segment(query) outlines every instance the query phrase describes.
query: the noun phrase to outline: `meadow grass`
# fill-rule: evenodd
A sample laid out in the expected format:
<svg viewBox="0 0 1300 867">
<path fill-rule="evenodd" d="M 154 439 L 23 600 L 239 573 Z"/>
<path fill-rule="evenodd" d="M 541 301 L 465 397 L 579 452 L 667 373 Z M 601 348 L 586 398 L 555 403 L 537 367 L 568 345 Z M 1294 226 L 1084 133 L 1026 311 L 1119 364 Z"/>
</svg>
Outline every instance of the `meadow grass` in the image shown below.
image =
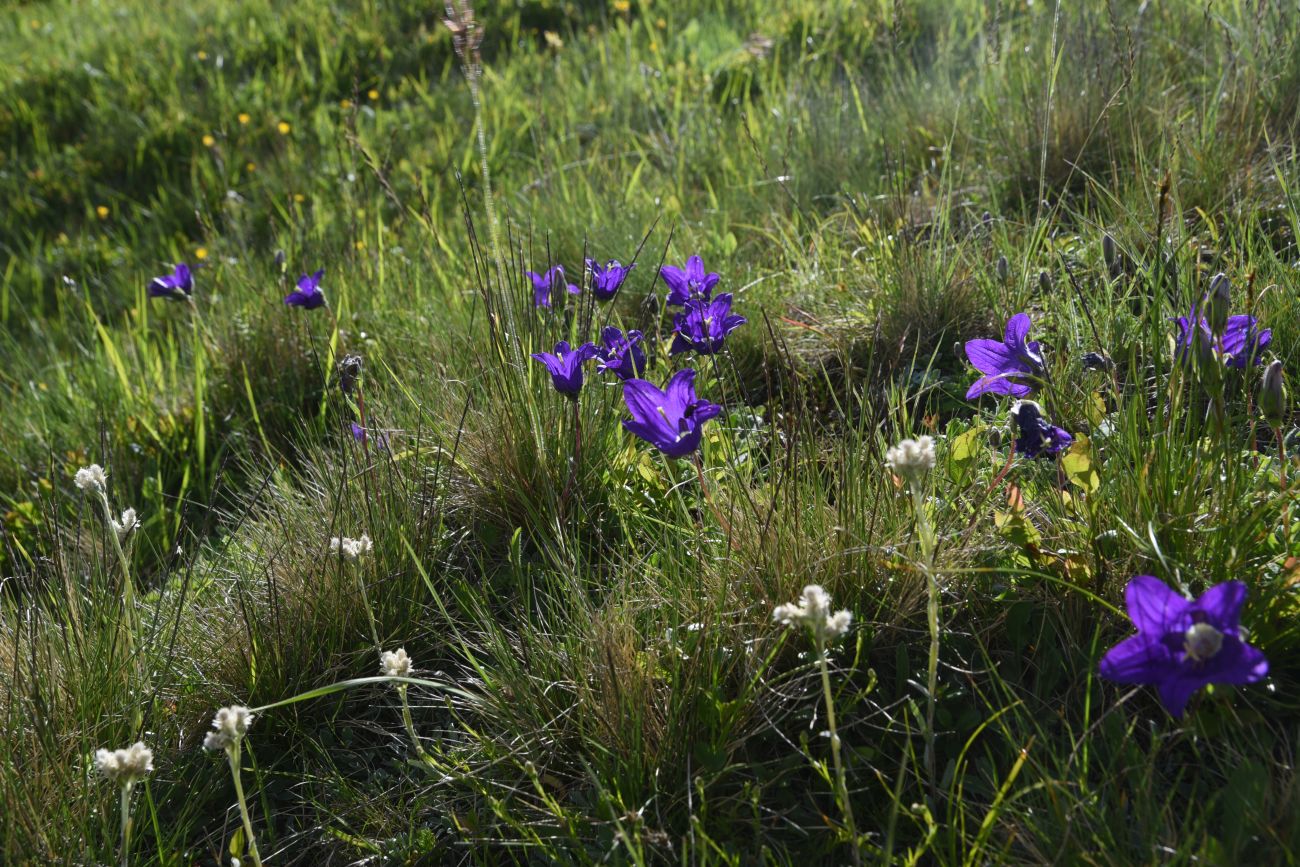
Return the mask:
<svg viewBox="0 0 1300 867">
<path fill-rule="evenodd" d="M 1274 431 L 1257 407 L 1258 368 L 1224 373 L 1222 412 L 1196 372 L 1175 360 L 1176 324 L 1223 271 L 1235 307 L 1273 329 L 1267 360 L 1296 358 L 1300 212 L 1300 19 L 1282 4 L 651 0 L 520 0 L 476 9 L 482 66 L 466 65 L 440 3 L 198 0 L 182 7 L 48 1 L 0 11 L 0 685 L 0 862 L 220 864 L 251 855 L 227 764 L 201 748 L 216 708 L 242 703 L 258 714 L 238 754 L 250 822 L 264 863 L 984 864 L 1293 863 L 1300 844 L 1297 557 L 1291 412 Z M 747 320 L 718 355 L 694 358 L 699 393 L 724 409 L 705 429 L 701 465 L 665 457 L 625 431 L 622 389 L 593 369 L 575 405 L 528 356 L 614 324 L 646 333 L 653 382 L 681 367 L 657 269 L 699 252 Z M 1232 578 L 1249 586 L 1243 625 L 1271 663 L 1264 683 L 1207 690 L 1176 720 L 1148 687 L 1119 687 L 1097 675 L 1104 651 L 1130 633 L 1123 589 L 1147 573 L 1190 595 Z M 961 347 L 1028 310 L 1047 365 L 1038 401 L 1076 445 L 1058 460 L 1009 459 L 1008 399 L 964 400 L 975 374 Z M 559 261 L 578 279 L 584 256 L 638 263 L 616 299 L 535 310 L 526 273 Z M 134 788 L 129 852 L 122 852 L 117 790 L 94 772 L 94 751 L 143 739 L 156 769 Z M 824 645 L 772 618 L 812 583 L 853 614 L 852 629 Z M 73 485 L 78 468 L 104 465 L 113 515 L 133 506 L 143 521 L 118 551 L 98 500 Z M 891 445 L 926 433 L 939 458 L 913 493 L 884 466 Z M 181 260 L 196 267 L 191 300 L 149 299 L 146 285 Z M 300 275 L 322 267 L 328 306 L 308 312 L 281 303 Z M 406 648 L 416 668 L 404 691 L 378 676 L 380 648 Z M 374 549 L 353 561 L 329 541 L 365 535 Z M 938 663 L 931 678 L 931 598 L 938 600 Z"/>
</svg>

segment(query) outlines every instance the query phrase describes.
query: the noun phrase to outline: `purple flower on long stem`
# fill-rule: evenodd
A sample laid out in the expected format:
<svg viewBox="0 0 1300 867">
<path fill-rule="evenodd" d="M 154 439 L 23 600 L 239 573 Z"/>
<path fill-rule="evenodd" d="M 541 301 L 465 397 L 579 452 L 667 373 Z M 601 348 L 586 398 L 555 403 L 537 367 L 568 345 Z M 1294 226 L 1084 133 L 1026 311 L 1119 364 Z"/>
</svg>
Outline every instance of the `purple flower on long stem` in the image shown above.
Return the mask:
<svg viewBox="0 0 1300 867">
<path fill-rule="evenodd" d="M 748 320 L 743 316 L 731 314 L 732 294 L 723 293 L 711 300 L 697 299 L 686 302 L 684 313 L 676 314 L 674 318 L 674 340 L 670 348 L 670 354 L 676 354 L 692 349 L 703 355 L 713 354 L 722 348 L 726 336 Z"/>
<path fill-rule="evenodd" d="M 603 266 L 592 258 L 586 258 L 585 264 L 592 277 L 592 292 L 596 299 L 600 301 L 611 300 L 621 287 L 631 270 L 635 267 L 635 263 L 625 267 L 617 260 L 610 260 Z"/>
<path fill-rule="evenodd" d="M 352 434 L 355 440 L 363 445 L 373 441 L 380 449 L 387 449 L 389 444 L 387 434 L 381 431 L 368 430 L 355 422 L 351 422 L 350 426 Z"/>
<path fill-rule="evenodd" d="M 1176 718 L 1182 715 L 1191 696 L 1206 684 L 1243 685 L 1260 681 L 1268 673 L 1268 661 L 1261 651 L 1240 639 L 1240 612 L 1248 591 L 1244 584 L 1235 580 L 1213 586 L 1194 600 L 1187 599 L 1153 576 L 1139 575 L 1130 580 L 1125 592 L 1128 614 L 1139 632 L 1110 649 L 1100 663 L 1100 675 L 1118 683 L 1154 685 L 1165 708 Z"/>
<path fill-rule="evenodd" d="M 1037 385 L 1024 381 L 1041 378 L 1045 370 L 1039 342 L 1027 340 L 1031 324 L 1029 314 L 1019 313 L 1008 319 L 1003 340 L 979 339 L 968 341 L 965 346 L 967 356 L 972 365 L 984 375 L 967 390 L 966 399 L 974 399 L 986 393 L 1023 397 L 1033 392 Z"/>
<path fill-rule="evenodd" d="M 1013 405 L 1010 412 L 1015 428 L 1016 437 L 1015 444 L 1016 452 L 1030 458 L 1054 457 L 1073 442 L 1073 437 L 1062 428 L 1052 425 L 1044 419 L 1041 406 L 1036 402 L 1029 400 L 1018 400 Z"/>
<path fill-rule="evenodd" d="M 149 283 L 148 290 L 150 297 L 160 297 L 175 300 L 184 300 L 191 296 L 193 288 L 193 282 L 191 268 L 185 263 L 176 263 L 172 274 L 156 277 Z"/>
<path fill-rule="evenodd" d="M 583 364 L 597 354 L 596 346 L 589 342 L 572 349 L 567 341 L 561 341 L 556 344 L 554 353 L 534 353 L 531 357 L 544 364 L 551 375 L 554 386 L 558 392 L 576 399 L 584 383 Z"/>
<path fill-rule="evenodd" d="M 581 292 L 580 286 L 566 282 L 564 267 L 560 265 L 554 265 L 543 273 L 527 271 L 526 275 L 533 284 L 534 296 L 534 307 L 539 308 L 548 308 L 552 307 L 551 290 L 556 284 L 566 286 L 568 294 L 577 295 Z"/>
<path fill-rule="evenodd" d="M 665 265 L 660 268 L 660 276 L 669 288 L 667 304 L 671 306 L 682 306 L 692 299 L 710 300 L 713 288 L 720 280 L 719 274 L 712 272 L 706 273 L 700 256 L 693 255 L 687 259 L 684 267 Z"/>
<path fill-rule="evenodd" d="M 643 335 L 641 331 L 631 330 L 625 336 L 621 330 L 613 326 L 606 326 L 601 335 L 603 347 L 597 347 L 598 367 L 599 372 L 612 372 L 621 379 L 628 380 L 642 376 L 647 364 L 646 356 L 640 345 Z"/>
<path fill-rule="evenodd" d="M 284 298 L 284 303 L 288 306 L 299 307 L 309 310 L 318 308 L 324 305 L 326 301 L 323 291 L 319 288 L 319 284 L 324 274 L 324 269 L 320 269 L 310 275 L 304 274 L 300 276 L 295 289 Z"/>
<path fill-rule="evenodd" d="M 1243 314 L 1228 316 L 1222 337 L 1215 337 L 1205 317 L 1199 317 L 1200 341 L 1210 346 L 1226 366 L 1241 369 L 1262 363 L 1264 350 L 1271 341 L 1271 329 L 1259 330 L 1257 318 Z M 1192 322 L 1198 320 L 1194 309 L 1191 316 L 1179 316 L 1176 320 L 1180 330 L 1176 351 L 1179 358 L 1192 357 L 1197 353 L 1190 352 L 1197 337 L 1192 328 Z"/>
<path fill-rule="evenodd" d="M 649 443 L 669 457 L 684 457 L 700 447 L 703 423 L 721 413 L 721 407 L 696 396 L 694 385 L 695 371 L 689 368 L 677 371 L 663 390 L 643 379 L 632 379 L 624 382 L 624 400 L 633 418 L 622 422 L 625 429 Z"/>
</svg>

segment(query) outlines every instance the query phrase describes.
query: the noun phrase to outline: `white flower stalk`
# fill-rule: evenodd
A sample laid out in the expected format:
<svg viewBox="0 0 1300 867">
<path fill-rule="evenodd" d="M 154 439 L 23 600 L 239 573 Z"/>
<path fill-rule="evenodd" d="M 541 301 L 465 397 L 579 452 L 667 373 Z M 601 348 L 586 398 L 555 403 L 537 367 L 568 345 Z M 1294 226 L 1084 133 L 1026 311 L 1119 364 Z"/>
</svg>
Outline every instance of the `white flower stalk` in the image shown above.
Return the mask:
<svg viewBox="0 0 1300 867">
<path fill-rule="evenodd" d="M 105 493 L 107 483 L 106 472 L 99 464 L 93 464 L 77 471 L 74 478 L 75 485 L 80 489 L 88 493 Z"/>
<path fill-rule="evenodd" d="M 232 747 L 236 747 L 245 735 L 256 717 L 246 706 L 234 705 L 219 709 L 212 722 L 213 731 L 207 734 L 203 745 L 205 749 L 212 751 L 221 750 L 229 751 Z"/>
<path fill-rule="evenodd" d="M 832 614 L 830 596 L 820 585 L 808 585 L 803 590 L 802 596 L 798 602 L 779 605 L 774 609 L 774 620 L 782 624 L 807 627 L 811 630 L 819 647 L 847 633 L 851 625 L 852 613 L 845 609 Z"/>
<path fill-rule="evenodd" d="M 370 554 L 373 550 L 373 543 L 367 534 L 362 534 L 360 538 L 355 539 L 344 537 L 333 537 L 330 541 L 330 553 L 338 554 L 340 550 L 346 559 L 354 561 Z"/>
<path fill-rule="evenodd" d="M 413 670 L 412 662 L 409 656 L 402 647 L 394 651 L 384 651 L 380 657 L 380 669 L 382 675 L 390 677 L 409 677 Z"/>
<path fill-rule="evenodd" d="M 129 862 L 130 839 L 132 824 L 130 808 L 131 793 L 135 783 L 145 778 L 153 769 L 153 752 L 142 742 L 138 741 L 129 747 L 115 750 L 100 749 L 96 752 L 95 765 L 100 774 L 120 786 L 120 863 L 125 867 Z"/>
<path fill-rule="evenodd" d="M 886 464 L 894 474 L 911 484 L 917 484 L 924 480 L 934 467 L 936 460 L 933 438 L 926 434 L 916 439 L 906 439 L 886 452 Z"/>
<path fill-rule="evenodd" d="M 132 508 L 127 508 L 121 514 L 120 520 L 116 519 L 110 518 L 111 525 L 119 540 L 124 541 L 129 534 L 138 527 L 139 523 L 136 511 Z"/>
</svg>

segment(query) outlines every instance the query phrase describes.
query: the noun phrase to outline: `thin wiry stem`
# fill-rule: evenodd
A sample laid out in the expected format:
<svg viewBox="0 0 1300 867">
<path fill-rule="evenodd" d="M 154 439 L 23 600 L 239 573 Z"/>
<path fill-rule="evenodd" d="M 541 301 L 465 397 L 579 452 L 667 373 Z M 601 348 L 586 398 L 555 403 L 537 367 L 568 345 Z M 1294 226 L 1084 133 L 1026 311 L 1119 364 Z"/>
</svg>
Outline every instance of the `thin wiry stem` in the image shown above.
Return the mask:
<svg viewBox="0 0 1300 867">
<path fill-rule="evenodd" d="M 852 855 L 854 866 L 862 864 L 856 825 L 848 792 L 846 774 L 841 755 L 841 740 L 839 736 L 825 643 L 820 638 L 815 637 L 831 746 L 832 760 L 836 777 L 836 794 L 852 844 Z"/>
<path fill-rule="evenodd" d="M 910 481 L 909 486 L 912 497 L 922 558 L 922 568 L 926 578 L 927 594 L 927 620 L 930 637 L 927 671 L 927 699 L 924 761 L 926 774 L 933 792 L 935 788 L 935 738 L 934 717 L 936 700 L 938 660 L 940 649 L 939 615 L 940 611 L 940 590 L 933 563 L 934 539 L 925 508 L 925 500 L 920 481 Z"/>
</svg>

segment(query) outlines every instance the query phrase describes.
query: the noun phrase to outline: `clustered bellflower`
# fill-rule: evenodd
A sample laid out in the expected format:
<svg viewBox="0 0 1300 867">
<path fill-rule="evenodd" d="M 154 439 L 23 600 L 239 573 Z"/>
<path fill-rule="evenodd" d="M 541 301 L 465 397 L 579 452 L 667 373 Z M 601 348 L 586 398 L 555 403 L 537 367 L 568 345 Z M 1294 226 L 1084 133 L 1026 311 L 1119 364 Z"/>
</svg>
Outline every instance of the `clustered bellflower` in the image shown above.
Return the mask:
<svg viewBox="0 0 1300 867">
<path fill-rule="evenodd" d="M 629 379 L 624 384 L 624 400 L 633 418 L 622 422 L 625 429 L 649 443 L 669 457 L 684 457 L 699 448 L 704 423 L 721 413 L 721 407 L 697 396 L 694 389 L 695 370 L 689 368 L 678 371 L 669 381 L 665 390 L 643 379 Z"/>
<path fill-rule="evenodd" d="M 1216 585 L 1190 601 L 1153 576 L 1139 574 L 1128 583 L 1125 596 L 1128 614 L 1139 632 L 1110 649 L 1100 663 L 1100 675 L 1119 683 L 1155 685 L 1162 704 L 1175 717 L 1181 717 L 1191 696 L 1207 684 L 1242 685 L 1257 682 L 1268 674 L 1268 661 L 1261 651 L 1243 641 L 1240 635 L 1240 612 L 1248 591 L 1243 582 L 1231 581 Z"/>
<path fill-rule="evenodd" d="M 641 377 L 645 371 L 647 360 L 641 345 L 643 334 L 637 330 L 629 330 L 626 335 L 617 327 L 608 326 L 602 330 L 602 347 L 597 347 L 598 368 L 600 372 L 611 372 L 623 380 Z"/>
<path fill-rule="evenodd" d="M 1062 428 L 1052 425 L 1043 417 L 1041 405 L 1032 400 L 1017 400 L 1009 412 L 1015 429 L 1015 448 L 1017 452 L 1030 458 L 1054 457 L 1073 442 L 1073 437 Z"/>
<path fill-rule="evenodd" d="M 1263 362 L 1263 351 L 1271 341 L 1271 329 L 1259 329 L 1257 318 L 1242 314 L 1227 317 L 1221 336 L 1214 334 L 1208 321 L 1203 317 L 1197 318 L 1195 309 L 1190 317 L 1178 317 L 1176 321 L 1180 330 L 1177 347 L 1178 358 L 1194 356 L 1194 343 L 1198 341 L 1203 345 L 1208 345 L 1226 366 L 1243 370 L 1249 365 L 1257 365 Z M 1199 332 L 1191 326 L 1194 321 L 1198 322 Z"/>
<path fill-rule="evenodd" d="M 744 316 L 730 314 L 732 295 L 724 293 L 711 300 L 696 299 L 685 302 L 685 312 L 676 315 L 674 319 L 675 336 L 669 354 L 676 354 L 691 350 L 703 355 L 713 354 L 721 349 L 727 335 L 748 320 Z"/>
<path fill-rule="evenodd" d="M 660 276 L 669 288 L 667 302 L 668 306 L 684 306 L 690 300 L 709 300 L 713 289 L 720 279 L 720 274 L 713 272 L 706 272 L 701 257 L 697 255 L 690 256 L 683 267 L 665 265 L 660 268 Z"/>
<path fill-rule="evenodd" d="M 583 364 L 597 355 L 597 348 L 589 342 L 573 349 L 567 341 L 560 341 L 556 345 L 553 353 L 534 353 L 531 357 L 545 365 L 551 375 L 554 386 L 561 394 L 576 398 L 584 383 Z"/>
<path fill-rule="evenodd" d="M 284 298 L 284 302 L 287 306 L 298 307 L 309 310 L 319 308 L 326 303 L 325 294 L 319 289 L 319 284 L 324 274 L 324 269 L 320 269 L 310 275 L 304 274 L 300 276 L 295 289 Z"/>
<path fill-rule="evenodd" d="M 617 260 L 610 260 L 603 266 L 592 258 L 585 258 L 585 264 L 592 277 L 591 289 L 596 299 L 600 301 L 608 301 L 614 297 L 635 265 L 624 266 Z"/>
<path fill-rule="evenodd" d="M 973 366 L 984 375 L 967 390 L 966 399 L 974 399 L 984 394 L 999 394 L 1017 397 L 1023 397 L 1033 392 L 1036 387 L 1032 380 L 1041 378 L 1045 371 L 1039 342 L 1027 340 L 1032 321 L 1028 315 L 1022 312 L 1011 317 L 1006 323 L 1004 340 L 978 339 L 968 341 L 965 346 L 967 356 Z"/>
<path fill-rule="evenodd" d="M 527 270 L 526 274 L 532 283 L 534 291 L 534 306 L 538 308 L 548 308 L 552 307 L 551 292 L 553 285 L 559 285 L 566 286 L 568 293 L 574 295 L 580 294 L 580 287 L 574 284 L 566 282 L 564 268 L 559 265 L 554 265 L 541 274 Z"/>
<path fill-rule="evenodd" d="M 178 263 L 171 274 L 157 277 L 150 282 L 148 289 L 149 297 L 159 297 L 174 300 L 185 300 L 191 296 L 193 288 L 193 281 L 191 269 L 186 263 Z"/>
</svg>

